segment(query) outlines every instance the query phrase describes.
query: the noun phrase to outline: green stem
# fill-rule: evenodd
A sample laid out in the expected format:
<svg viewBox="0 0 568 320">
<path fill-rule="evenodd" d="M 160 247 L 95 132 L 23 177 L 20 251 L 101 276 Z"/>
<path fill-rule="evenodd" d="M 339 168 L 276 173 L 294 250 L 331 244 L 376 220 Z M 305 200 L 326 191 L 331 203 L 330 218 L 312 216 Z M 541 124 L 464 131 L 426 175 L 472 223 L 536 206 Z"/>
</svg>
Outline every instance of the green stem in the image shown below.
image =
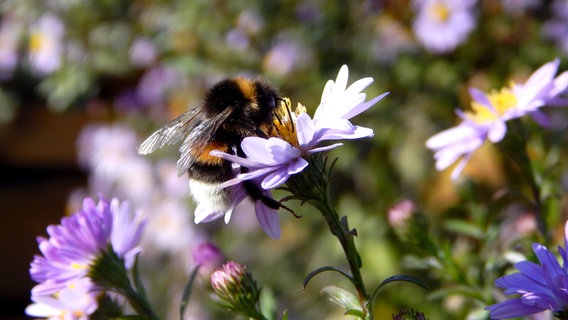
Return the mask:
<svg viewBox="0 0 568 320">
<path fill-rule="evenodd" d="M 159 319 L 153 311 L 147 300 L 139 294 L 129 285 L 127 287 L 122 289 L 121 293 L 126 297 L 133 308 L 138 314 L 143 315 L 153 320 L 157 320 Z"/>
<path fill-rule="evenodd" d="M 359 298 L 363 306 L 364 305 L 368 296 L 360 271 L 361 265 L 361 259 L 359 254 L 355 245 L 354 236 L 350 230 L 349 230 L 347 225 L 342 223 L 337 212 L 333 208 L 330 203 L 329 193 L 327 191 L 324 202 L 316 206 L 325 219 L 332 234 L 337 238 L 341 245 L 350 268 L 352 276 L 352 281 L 358 293 Z"/>
<path fill-rule="evenodd" d="M 318 209 L 325 219 L 332 234 L 337 238 L 341 245 L 343 250 L 351 272 L 350 280 L 355 286 L 363 312 L 367 317 L 366 302 L 369 297 L 362 278 L 360 269 L 362 265 L 360 256 L 356 247 L 354 239 L 355 233 L 349 229 L 346 217 L 340 218 L 339 214 L 334 210 L 332 203 L 329 189 L 330 175 L 326 165 L 325 159 L 319 155 L 313 155 L 310 159 L 310 165 L 302 174 L 294 176 L 287 184 L 289 191 L 293 194 L 292 198 L 308 202 Z"/>
<path fill-rule="evenodd" d="M 528 134 L 520 121 L 512 121 L 510 127 L 512 133 L 510 136 L 511 138 L 504 141 L 508 150 L 507 151 L 513 161 L 517 163 L 525 176 L 531 192 L 532 200 L 532 205 L 538 229 L 541 233 L 547 243 L 549 243 L 549 236 L 543 209 L 543 204 L 541 198 L 541 189 L 539 183 L 538 183 L 531 165 L 531 160 L 527 150 L 527 144 Z"/>
</svg>

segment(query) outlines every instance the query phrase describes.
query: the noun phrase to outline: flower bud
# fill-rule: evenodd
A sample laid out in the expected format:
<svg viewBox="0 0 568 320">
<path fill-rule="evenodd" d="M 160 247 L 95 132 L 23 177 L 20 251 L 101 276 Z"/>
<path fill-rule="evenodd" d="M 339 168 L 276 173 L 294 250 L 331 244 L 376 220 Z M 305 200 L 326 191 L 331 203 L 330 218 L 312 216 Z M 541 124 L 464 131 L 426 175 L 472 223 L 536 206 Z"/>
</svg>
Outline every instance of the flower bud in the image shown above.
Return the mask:
<svg viewBox="0 0 568 320">
<path fill-rule="evenodd" d="M 211 284 L 214 291 L 221 300 L 221 303 L 230 310 L 240 313 L 248 317 L 257 318 L 263 318 L 261 314 L 257 309 L 260 293 L 251 274 L 247 272 L 246 267 L 233 261 L 229 261 L 211 275 Z"/>
</svg>

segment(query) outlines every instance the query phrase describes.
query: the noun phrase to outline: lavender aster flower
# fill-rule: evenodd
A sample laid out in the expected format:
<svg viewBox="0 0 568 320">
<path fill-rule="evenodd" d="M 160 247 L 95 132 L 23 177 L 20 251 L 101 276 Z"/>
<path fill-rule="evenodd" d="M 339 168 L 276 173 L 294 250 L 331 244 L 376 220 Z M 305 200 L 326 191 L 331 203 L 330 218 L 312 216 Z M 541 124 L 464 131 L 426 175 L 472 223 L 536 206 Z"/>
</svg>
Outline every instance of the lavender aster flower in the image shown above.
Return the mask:
<svg viewBox="0 0 568 320">
<path fill-rule="evenodd" d="M 36 23 L 30 36 L 29 44 L 30 64 L 35 71 L 43 75 L 51 73 L 57 70 L 61 67 L 61 59 L 63 48 L 63 38 L 65 31 L 64 23 L 56 16 L 52 14 L 45 14 Z"/>
<path fill-rule="evenodd" d="M 109 245 L 119 258 L 123 259 L 126 269 L 132 268 L 135 257 L 141 250 L 138 246 L 145 223 L 139 220 L 138 214 L 133 216 L 128 204 L 114 199 L 109 202 L 103 199 L 96 203 L 92 198 L 85 198 L 82 210 L 69 217 L 64 217 L 61 221 L 61 225 L 52 225 L 47 228 L 49 239 L 38 237 L 39 246 L 42 256 L 36 256 L 31 264 L 30 273 L 33 280 L 40 283 L 44 283 L 50 294 L 64 289 L 68 282 L 88 276 L 92 264 L 105 252 L 109 249 Z"/>
<path fill-rule="evenodd" d="M 542 28 L 542 32 L 545 37 L 555 42 L 557 46 L 564 54 L 568 54 L 568 3 L 563 0 L 555 0 L 551 2 L 550 8 L 551 18 L 543 24 Z"/>
<path fill-rule="evenodd" d="M 94 291 L 94 286 L 89 278 L 81 278 L 68 281 L 62 289 L 53 293 L 48 293 L 42 292 L 42 284 L 36 286 L 32 291 L 32 298 L 33 304 L 29 305 L 25 311 L 28 316 L 46 318 L 52 320 L 86 320 L 90 319 L 89 315 L 93 313 L 98 308 L 97 298 L 98 292 Z"/>
<path fill-rule="evenodd" d="M 463 0 L 459 1 L 449 0 L 415 0 L 415 8 L 417 15 L 413 23 L 413 30 L 418 39 L 428 51 L 435 53 L 443 53 L 450 52 L 463 42 L 475 26 L 475 18 L 472 10 L 476 2 L 475 0 Z"/>
<path fill-rule="evenodd" d="M 462 122 L 456 127 L 443 131 L 433 136 L 426 141 L 426 146 L 435 152 L 436 170 L 444 170 L 459 159 L 462 159 L 453 171 L 451 177 L 455 180 L 461 173 L 474 151 L 478 149 L 486 140 L 496 143 L 503 139 L 507 130 L 505 122 L 529 114 L 541 125 L 547 125 L 547 117 L 538 109 L 545 105 L 558 105 L 566 101 L 560 95 L 566 92 L 568 85 L 568 73 L 566 72 L 554 78 L 560 61 L 557 59 L 544 65 L 534 72 L 524 84 L 513 84 L 509 87 L 487 94 L 475 89 L 470 89 L 470 94 L 473 99 L 470 112 L 457 111 L 458 115 L 462 118 Z"/>
<path fill-rule="evenodd" d="M 0 79 L 7 79 L 11 76 L 18 63 L 18 48 L 19 42 L 22 32 L 22 24 L 15 18 L 7 14 L 3 19 L 0 20 Z"/>
<path fill-rule="evenodd" d="M 562 258 L 563 263 L 562 267 L 555 256 L 544 246 L 537 243 L 533 244 L 533 249 L 540 263 L 538 264 L 527 261 L 522 261 L 515 264 L 515 266 L 520 272 L 504 276 L 495 280 L 495 285 L 501 288 L 505 289 L 505 294 L 519 294 L 519 297 L 504 301 L 485 308 L 490 311 L 490 317 L 493 319 L 500 319 L 521 317 L 547 310 L 551 310 L 556 313 L 564 313 L 568 312 L 568 256 L 566 250 L 568 246 L 568 222 L 565 226 L 565 247 L 559 247 L 559 252 Z"/>
</svg>

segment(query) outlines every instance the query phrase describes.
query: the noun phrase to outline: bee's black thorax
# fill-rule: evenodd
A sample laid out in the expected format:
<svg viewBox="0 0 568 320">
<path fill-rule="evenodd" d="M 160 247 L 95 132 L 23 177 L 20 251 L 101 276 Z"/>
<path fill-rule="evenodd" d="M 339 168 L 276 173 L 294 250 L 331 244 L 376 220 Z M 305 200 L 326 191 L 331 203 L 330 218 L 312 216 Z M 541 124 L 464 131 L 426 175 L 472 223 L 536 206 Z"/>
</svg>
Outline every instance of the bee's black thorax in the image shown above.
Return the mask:
<svg viewBox="0 0 568 320">
<path fill-rule="evenodd" d="M 220 140 L 233 145 L 238 144 L 244 137 L 256 135 L 258 128 L 264 125 L 269 125 L 272 123 L 273 111 L 278 95 L 276 91 L 267 84 L 259 80 L 250 80 L 242 78 L 225 79 L 212 87 L 206 96 L 203 107 L 206 115 L 210 117 L 220 113 L 229 107 L 234 109 L 230 116 L 218 130 L 215 136 L 215 140 Z"/>
</svg>

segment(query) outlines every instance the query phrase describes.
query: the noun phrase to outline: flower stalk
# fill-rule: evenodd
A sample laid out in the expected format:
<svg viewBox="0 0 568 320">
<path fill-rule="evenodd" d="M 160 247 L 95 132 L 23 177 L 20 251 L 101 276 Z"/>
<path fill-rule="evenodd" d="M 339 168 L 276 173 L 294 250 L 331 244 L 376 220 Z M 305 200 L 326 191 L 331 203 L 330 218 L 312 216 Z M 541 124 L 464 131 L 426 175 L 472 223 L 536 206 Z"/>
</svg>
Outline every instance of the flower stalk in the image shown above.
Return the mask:
<svg viewBox="0 0 568 320">
<path fill-rule="evenodd" d="M 327 170 L 327 162 L 325 157 L 320 154 L 312 154 L 308 160 L 310 164 L 302 174 L 292 176 L 287 183 L 287 188 L 292 195 L 285 199 L 294 199 L 309 203 L 317 209 L 323 216 L 332 234 L 337 238 L 341 245 L 343 250 L 351 272 L 349 279 L 355 287 L 363 311 L 367 314 L 365 306 L 368 295 L 361 274 L 362 262 L 354 241 L 356 234 L 355 229 L 350 229 L 348 225 L 346 216 L 341 218 L 337 212 L 333 207 L 329 187 L 332 178 L 330 173 L 333 166 L 333 162 Z"/>
</svg>

